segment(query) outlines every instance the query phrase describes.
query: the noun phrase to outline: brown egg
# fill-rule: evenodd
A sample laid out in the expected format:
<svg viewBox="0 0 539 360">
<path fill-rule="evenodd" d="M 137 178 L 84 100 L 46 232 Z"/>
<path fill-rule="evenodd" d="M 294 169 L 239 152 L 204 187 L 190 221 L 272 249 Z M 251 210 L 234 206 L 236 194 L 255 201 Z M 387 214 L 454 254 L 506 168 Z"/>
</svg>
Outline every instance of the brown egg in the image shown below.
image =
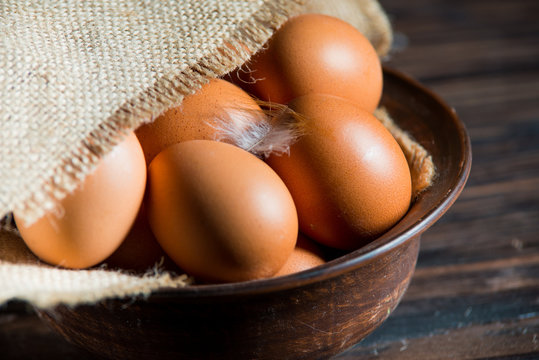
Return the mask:
<svg viewBox="0 0 539 360">
<path fill-rule="evenodd" d="M 33 253 L 45 262 L 68 268 L 86 268 L 97 264 L 109 256 L 118 248 L 133 224 L 143 197 L 146 181 L 146 167 L 141 147 L 133 132 L 103 158 L 95 169 L 74 192 L 65 197 L 59 204 L 62 213 L 58 216 L 49 213 L 28 227 L 14 214 L 22 238 Z"/>
<path fill-rule="evenodd" d="M 271 277 L 283 266 L 294 248 L 298 231 L 297 214 L 291 195 L 282 181 L 268 165 L 253 155 L 235 146 L 220 142 L 204 140 L 192 140 L 172 145 L 156 156 L 149 168 L 148 214 L 151 227 L 157 239 L 167 254 L 183 269 L 198 280 L 218 282 L 229 282 Z"/>
<path fill-rule="evenodd" d="M 337 18 L 316 14 L 305 14 L 290 19 L 272 36 L 265 49 L 255 54 L 246 67 L 252 72 L 237 71 L 230 75 L 236 84 L 263 100 L 285 104 L 296 97 L 313 93 L 329 94 L 350 99 L 371 113 L 377 106 L 381 97 L 383 84 L 381 64 L 375 50 L 369 41 L 359 31 L 349 24 Z"/>
<path fill-rule="evenodd" d="M 117 250 L 104 261 L 109 268 L 118 268 L 126 270 L 144 272 L 151 269 L 157 265 L 163 269 L 179 272 L 181 271 L 164 252 L 152 232 L 147 217 L 147 212 L 146 207 L 143 202 L 135 221 L 129 232 Z"/>
<path fill-rule="evenodd" d="M 283 267 L 279 270 L 275 276 L 281 276 L 291 274 L 309 269 L 321 265 L 325 263 L 323 253 L 318 245 L 300 233 L 294 250 Z"/>
<path fill-rule="evenodd" d="M 173 144 L 184 141 L 197 139 L 216 140 L 231 142 L 217 130 L 229 126 L 241 130 L 251 123 L 264 120 L 265 116 L 261 109 L 252 97 L 236 85 L 222 79 L 212 79 L 197 92 L 185 98 L 180 106 L 172 108 L 157 118 L 151 123 L 143 125 L 136 130 L 136 134 L 142 146 L 148 164 L 160 151 Z"/>
<path fill-rule="evenodd" d="M 290 148 L 290 155 L 271 156 L 266 160 L 285 182 L 294 199 L 298 213 L 300 229 L 312 239 L 328 246 L 343 249 L 355 249 L 376 237 L 391 227 L 407 212 L 411 199 L 411 178 L 408 165 L 401 149 L 390 133 L 375 117 L 348 100 L 328 95 L 307 95 L 296 99 L 289 104 L 291 108 L 305 117 L 305 134 Z"/>
</svg>

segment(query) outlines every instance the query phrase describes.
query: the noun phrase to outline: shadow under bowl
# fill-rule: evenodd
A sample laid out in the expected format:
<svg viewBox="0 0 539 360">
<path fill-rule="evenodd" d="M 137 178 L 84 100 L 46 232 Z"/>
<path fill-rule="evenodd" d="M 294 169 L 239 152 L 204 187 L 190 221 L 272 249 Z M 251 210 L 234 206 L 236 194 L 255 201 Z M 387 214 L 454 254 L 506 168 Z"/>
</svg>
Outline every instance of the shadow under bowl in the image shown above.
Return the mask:
<svg viewBox="0 0 539 360">
<path fill-rule="evenodd" d="M 471 165 L 471 148 L 466 129 L 454 112 L 438 96 L 407 76 L 386 68 L 384 72 L 384 93 L 381 101 L 397 124 L 429 151 L 438 171 L 433 185 L 417 198 L 404 218 L 386 233 L 368 245 L 315 268 L 287 276 L 239 283 L 191 286 L 179 289 L 163 289 L 144 299 L 110 299 L 94 305 L 58 306 L 50 310 L 38 310 L 39 314 L 70 341 L 104 357 L 123 359 L 309 359 L 325 358 L 343 351 L 361 340 L 381 324 L 397 306 L 411 279 L 416 264 L 421 234 L 442 216 L 459 196 L 467 180 Z"/>
</svg>

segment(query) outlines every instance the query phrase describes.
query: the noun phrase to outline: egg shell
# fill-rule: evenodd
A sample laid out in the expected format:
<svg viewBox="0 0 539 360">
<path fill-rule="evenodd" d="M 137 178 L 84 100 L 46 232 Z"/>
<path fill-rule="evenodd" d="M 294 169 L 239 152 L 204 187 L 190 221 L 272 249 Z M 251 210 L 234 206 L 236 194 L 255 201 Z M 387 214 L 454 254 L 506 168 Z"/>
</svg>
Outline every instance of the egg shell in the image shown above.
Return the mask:
<svg viewBox="0 0 539 360">
<path fill-rule="evenodd" d="M 26 244 L 33 253 L 47 263 L 68 268 L 86 268 L 98 264 L 112 254 L 120 245 L 130 229 L 138 213 L 144 193 L 146 181 L 146 166 L 141 147 L 134 133 L 130 133 L 127 138 L 101 159 L 95 170 L 84 179 L 74 192 L 66 196 L 59 204 L 60 215 L 50 213 L 28 226 L 14 213 L 14 217 L 21 236 Z"/>
<path fill-rule="evenodd" d="M 300 233 L 298 236 L 297 242 L 294 250 L 283 267 L 279 270 L 275 276 L 282 276 L 306 270 L 320 265 L 325 264 L 324 255 L 320 247 L 316 243 L 309 239 L 304 235 Z"/>
<path fill-rule="evenodd" d="M 149 180 L 148 211 L 150 225 L 157 239 L 167 254 L 184 270 L 198 281 L 211 282 L 232 282 L 271 277 L 283 266 L 294 248 L 298 232 L 297 214 L 291 195 L 282 181 L 270 167 L 257 157 L 233 145 L 209 140 L 192 140 L 172 145 L 156 156 L 149 168 Z"/>
<path fill-rule="evenodd" d="M 133 225 L 118 249 L 103 262 L 110 268 L 117 268 L 130 271 L 145 272 L 157 266 L 162 269 L 178 272 L 182 272 L 169 257 L 165 253 L 155 238 L 148 222 L 146 206 L 143 201 L 138 214 Z"/>
<path fill-rule="evenodd" d="M 371 114 L 346 99 L 325 95 L 306 95 L 292 101 L 288 106 L 304 116 L 304 134 L 290 149 L 290 154 L 279 156 L 272 155 L 266 160 L 283 180 L 292 194 L 298 211 L 300 230 L 313 239 L 325 245 L 340 249 L 355 249 L 376 237 L 391 227 L 406 213 L 411 201 L 411 178 L 409 168 L 401 148 L 386 128 Z"/>
<path fill-rule="evenodd" d="M 315 14 L 303 14 L 290 19 L 272 36 L 264 49 L 253 56 L 246 67 L 251 72 L 237 71 L 231 74 L 230 78 L 248 92 L 263 100 L 285 104 L 296 97 L 313 93 L 329 94 L 350 99 L 368 111 L 373 112 L 381 99 L 383 83 L 382 69 L 379 57 L 370 42 L 356 28 L 341 20 L 330 16 Z"/>
<path fill-rule="evenodd" d="M 185 97 L 181 105 L 170 109 L 153 121 L 138 128 L 135 132 L 141 143 L 148 165 L 157 154 L 168 146 L 179 142 L 198 139 L 213 140 L 219 140 L 225 142 L 232 142 L 218 130 L 226 126 L 232 126 L 241 130 L 251 123 L 256 123 L 265 119 L 265 115 L 254 99 L 239 87 L 227 81 L 220 79 L 212 79 L 195 93 Z"/>
</svg>

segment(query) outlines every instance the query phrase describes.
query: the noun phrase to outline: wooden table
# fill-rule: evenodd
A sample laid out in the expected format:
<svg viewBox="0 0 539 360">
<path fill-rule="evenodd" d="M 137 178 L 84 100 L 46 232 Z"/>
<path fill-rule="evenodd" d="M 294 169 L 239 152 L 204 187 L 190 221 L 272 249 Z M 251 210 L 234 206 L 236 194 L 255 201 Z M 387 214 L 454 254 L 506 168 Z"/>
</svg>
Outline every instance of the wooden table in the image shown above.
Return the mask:
<svg viewBox="0 0 539 360">
<path fill-rule="evenodd" d="M 382 326 L 363 341 L 335 358 L 349 359 L 539 359 L 539 0 L 381 0 L 393 23 L 395 32 L 395 49 L 388 64 L 416 78 L 442 96 L 457 112 L 468 128 L 473 144 L 473 165 L 467 187 L 450 211 L 423 236 L 417 269 L 410 286 L 399 307 Z M 12 303 L 0 310 L 0 359 L 66 358 L 91 359 L 95 357 L 67 343 L 43 324 L 27 306 L 21 303 Z"/>
<path fill-rule="evenodd" d="M 337 358 L 388 359 L 539 359 L 539 0 L 416 0 L 412 1 L 382 0 L 382 4 L 392 20 L 399 49 L 391 57 L 389 64 L 415 77 L 440 95 L 454 108 L 467 127 L 472 141 L 473 161 L 471 174 L 465 190 L 449 212 L 423 236 L 417 269 L 411 284 L 400 305 L 384 325 L 355 347 Z"/>
</svg>

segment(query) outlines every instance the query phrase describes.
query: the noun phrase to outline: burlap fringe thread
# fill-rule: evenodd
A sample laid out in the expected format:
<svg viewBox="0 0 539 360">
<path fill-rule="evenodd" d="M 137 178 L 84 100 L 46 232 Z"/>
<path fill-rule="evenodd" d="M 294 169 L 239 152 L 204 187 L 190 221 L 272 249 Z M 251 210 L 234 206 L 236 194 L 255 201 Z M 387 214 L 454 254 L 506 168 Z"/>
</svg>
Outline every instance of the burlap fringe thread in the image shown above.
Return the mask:
<svg viewBox="0 0 539 360">
<path fill-rule="evenodd" d="M 142 93 L 138 97 L 127 102 L 88 136 L 81 145 L 65 156 L 64 164 L 56 169 L 40 188 L 25 199 L 12 203 L 0 204 L 0 219 L 10 211 L 17 213 L 28 225 L 56 207 L 57 202 L 73 191 L 86 175 L 92 172 L 101 157 L 117 145 L 128 132 L 153 119 L 170 107 L 179 104 L 185 96 L 193 93 L 211 78 L 218 77 L 229 72 L 244 62 L 266 42 L 273 32 L 277 28 L 292 15 L 300 12 L 304 0 L 276 0 L 267 2 L 255 14 L 244 22 L 230 38 L 226 40 L 226 45 L 219 49 L 217 54 L 205 57 L 192 67 L 172 76 L 161 78 L 153 87 Z"/>
<path fill-rule="evenodd" d="M 300 8 L 304 0 L 278 0 L 266 2 L 251 18 L 244 21 L 217 54 L 205 57 L 197 64 L 174 76 L 162 78 L 155 86 L 128 102 L 118 110 L 98 128 L 91 132 L 83 143 L 66 156 L 63 165 L 54 172 L 39 190 L 23 201 L 15 203 L 0 204 L 0 218 L 12 211 L 17 211 L 26 221 L 31 222 L 53 208 L 58 200 L 74 189 L 86 174 L 90 173 L 100 158 L 116 145 L 125 133 L 154 118 L 168 108 L 181 102 L 183 97 L 194 92 L 210 78 L 221 76 L 243 63 L 266 42 L 276 28 L 292 15 L 299 12 L 320 12 L 339 17 L 352 23 L 372 41 L 380 56 L 387 54 L 391 43 L 392 33 L 386 16 L 376 0 L 342 0 L 343 6 L 329 6 L 326 0 L 314 0 L 305 8 Z M 139 275 L 102 268 L 83 270 L 60 269 L 41 263 L 26 247 L 13 227 L 9 227 L 9 218 L 0 229 L 0 305 L 14 299 L 24 300 L 37 307 L 46 308 L 60 304 L 73 305 L 94 303 L 110 297 L 128 298 L 149 296 L 153 291 L 164 288 L 177 288 L 189 285 L 190 279 L 184 275 L 178 275 L 160 271 L 158 266 L 144 275 Z M 414 181 L 414 195 L 428 187 L 434 174 L 432 160 L 424 149 L 394 124 L 390 117 L 384 109 L 378 109 L 376 115 L 395 137 L 404 151 L 411 168 Z"/>
</svg>

